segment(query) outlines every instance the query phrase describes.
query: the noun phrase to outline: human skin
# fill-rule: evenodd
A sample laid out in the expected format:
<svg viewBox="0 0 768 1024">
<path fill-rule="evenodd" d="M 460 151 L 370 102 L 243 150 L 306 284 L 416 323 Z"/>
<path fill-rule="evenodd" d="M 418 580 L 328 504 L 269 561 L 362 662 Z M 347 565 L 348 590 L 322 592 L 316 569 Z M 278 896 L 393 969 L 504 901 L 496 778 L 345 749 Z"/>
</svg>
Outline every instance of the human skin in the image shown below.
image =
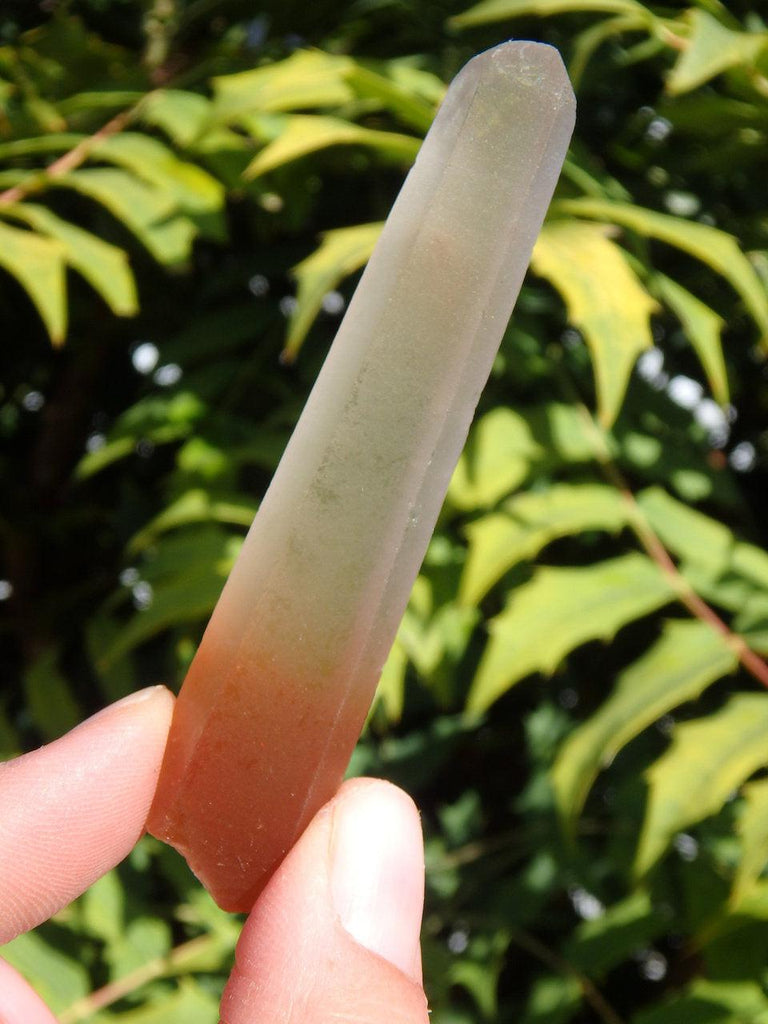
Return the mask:
<svg viewBox="0 0 768 1024">
<path fill-rule="evenodd" d="M 423 851 L 418 813 L 408 797 L 390 784 L 374 780 L 352 780 L 320 811 L 254 906 L 238 944 L 235 965 L 222 1002 L 222 1024 L 317 1024 L 330 1020 L 353 1020 L 358 1024 L 426 1024 L 428 1016 L 421 980 L 419 936 L 423 898 Z M 119 862 L 140 838 L 154 793 L 173 708 L 173 696 L 162 687 L 152 687 L 106 709 L 55 742 L 0 766 L 0 944 L 46 920 Z M 29 985 L 0 958 L 0 1024 L 55 1024 L 55 1018 Z"/>
</svg>

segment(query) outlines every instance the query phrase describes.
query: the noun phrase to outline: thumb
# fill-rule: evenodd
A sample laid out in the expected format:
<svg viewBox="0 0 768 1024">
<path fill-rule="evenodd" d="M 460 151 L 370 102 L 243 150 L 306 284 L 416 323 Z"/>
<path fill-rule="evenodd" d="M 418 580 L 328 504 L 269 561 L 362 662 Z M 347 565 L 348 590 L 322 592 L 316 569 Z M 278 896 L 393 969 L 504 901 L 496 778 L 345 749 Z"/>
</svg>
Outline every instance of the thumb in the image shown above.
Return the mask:
<svg viewBox="0 0 768 1024">
<path fill-rule="evenodd" d="M 329 1021 L 353 1020 L 358 1024 L 426 1024 L 429 1018 L 422 985 L 419 941 L 424 889 L 423 846 L 418 812 L 408 796 L 390 784 L 374 780 L 354 780 L 345 784 L 334 799 L 320 811 L 259 899 L 246 924 L 237 948 L 235 968 L 223 996 L 220 1024 L 256 1024 L 266 1020 L 287 1024 L 318 1024 Z"/>
</svg>

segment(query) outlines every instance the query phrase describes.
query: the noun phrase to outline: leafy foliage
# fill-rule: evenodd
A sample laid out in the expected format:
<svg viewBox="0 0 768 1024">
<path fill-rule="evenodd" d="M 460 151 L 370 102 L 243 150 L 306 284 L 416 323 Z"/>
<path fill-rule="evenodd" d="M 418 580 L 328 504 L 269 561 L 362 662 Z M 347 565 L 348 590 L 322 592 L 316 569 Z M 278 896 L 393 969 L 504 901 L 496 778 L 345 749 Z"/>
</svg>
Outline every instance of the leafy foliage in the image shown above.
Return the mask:
<svg viewBox="0 0 768 1024">
<path fill-rule="evenodd" d="M 0 699 L 0 747 L 7 756 L 52 738 L 104 703 L 158 678 L 178 685 L 383 220 L 451 76 L 472 53 L 512 34 L 545 38 L 561 48 L 580 96 L 577 134 L 525 285 L 350 770 L 382 774 L 411 789 L 424 811 L 428 870 L 424 969 L 436 1024 L 523 1020 L 656 1024 L 767 1020 L 765 961 L 768 950 L 766 743 L 768 624 L 768 555 L 762 509 L 768 463 L 764 361 L 768 350 L 768 245 L 764 179 L 768 35 L 758 4 L 661 7 L 632 0 L 486 0 L 465 11 L 458 3 L 271 5 L 242 21 L 233 4 L 179 2 L 165 21 L 151 4 L 88 1 L 16 15 L 0 46 L 0 303 L 6 336 L 0 391 L 3 659 L 12 682 Z M 49 924 L 4 949 L 65 1021 L 213 1021 L 239 925 L 212 905 L 174 853 L 145 838 L 127 861 Z"/>
</svg>

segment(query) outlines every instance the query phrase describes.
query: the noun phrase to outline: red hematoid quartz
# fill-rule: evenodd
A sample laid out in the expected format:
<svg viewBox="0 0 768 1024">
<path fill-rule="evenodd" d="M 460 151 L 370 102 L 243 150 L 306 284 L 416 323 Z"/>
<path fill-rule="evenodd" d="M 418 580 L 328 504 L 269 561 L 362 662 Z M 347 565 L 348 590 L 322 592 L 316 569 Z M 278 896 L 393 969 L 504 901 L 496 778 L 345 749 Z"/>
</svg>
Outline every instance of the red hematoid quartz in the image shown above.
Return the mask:
<svg viewBox="0 0 768 1024">
<path fill-rule="evenodd" d="M 480 395 L 511 312 L 565 156 L 575 117 L 573 94 L 557 51 L 540 43 L 506 43 L 473 59 L 454 80 L 392 211 L 304 411 L 225 588 L 179 696 L 148 829 L 180 850 L 218 903 L 227 910 L 248 911 L 280 860 L 340 783 L 421 562 Z"/>
</svg>

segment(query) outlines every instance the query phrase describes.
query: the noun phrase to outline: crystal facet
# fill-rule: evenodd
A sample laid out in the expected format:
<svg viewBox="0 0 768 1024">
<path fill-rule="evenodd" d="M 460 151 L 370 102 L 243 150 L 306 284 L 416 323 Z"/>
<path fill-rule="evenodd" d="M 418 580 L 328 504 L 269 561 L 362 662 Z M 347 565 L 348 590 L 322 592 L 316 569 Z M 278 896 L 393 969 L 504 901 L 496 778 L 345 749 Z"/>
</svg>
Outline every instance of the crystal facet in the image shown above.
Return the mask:
<svg viewBox="0 0 768 1024">
<path fill-rule="evenodd" d="M 569 144 L 575 109 L 573 94 L 557 50 L 541 44 L 513 41 L 473 58 L 452 84 L 396 202 L 215 611 L 179 697 L 149 829 L 179 849 L 222 908 L 249 910 L 274 868 L 342 778 L 423 557 L 478 400 L 515 301 Z"/>
</svg>

